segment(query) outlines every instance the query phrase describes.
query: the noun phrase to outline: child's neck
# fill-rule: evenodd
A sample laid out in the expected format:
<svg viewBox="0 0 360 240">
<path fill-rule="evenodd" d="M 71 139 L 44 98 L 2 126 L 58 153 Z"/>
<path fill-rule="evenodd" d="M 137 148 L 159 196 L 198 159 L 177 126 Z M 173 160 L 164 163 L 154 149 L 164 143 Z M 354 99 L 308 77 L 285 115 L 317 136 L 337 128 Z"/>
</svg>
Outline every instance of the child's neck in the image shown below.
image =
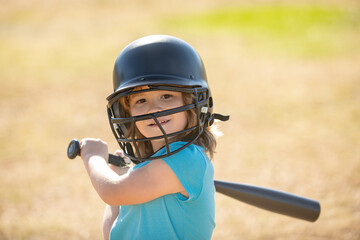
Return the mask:
<svg viewBox="0 0 360 240">
<path fill-rule="evenodd" d="M 156 152 L 164 146 L 165 146 L 165 142 L 166 141 L 162 140 L 158 139 L 160 140 L 155 140 L 151 141 L 152 146 L 153 148 L 153 152 Z"/>
<path fill-rule="evenodd" d="M 159 140 L 155 140 L 151 141 L 152 147 L 153 147 L 153 151 L 154 153 L 161 149 L 162 148 L 166 145 L 165 140 L 161 139 L 157 139 Z M 169 144 L 177 141 L 180 141 L 180 139 L 174 138 L 175 137 L 168 139 L 168 142 Z"/>
</svg>

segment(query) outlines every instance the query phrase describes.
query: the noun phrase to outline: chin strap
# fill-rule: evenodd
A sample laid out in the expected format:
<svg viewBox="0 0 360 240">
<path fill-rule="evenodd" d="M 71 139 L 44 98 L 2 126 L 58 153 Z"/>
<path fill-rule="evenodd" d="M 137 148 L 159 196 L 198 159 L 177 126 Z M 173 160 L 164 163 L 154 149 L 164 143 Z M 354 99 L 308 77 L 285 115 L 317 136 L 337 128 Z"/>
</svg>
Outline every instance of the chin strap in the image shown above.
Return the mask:
<svg viewBox="0 0 360 240">
<path fill-rule="evenodd" d="M 223 115 L 216 113 L 212 114 L 212 115 L 208 122 L 208 126 L 211 126 L 214 122 L 215 119 L 222 121 L 228 121 L 230 117 L 229 115 Z"/>
<path fill-rule="evenodd" d="M 215 113 L 213 115 L 213 119 L 217 119 L 221 121 L 228 121 L 230 117 L 229 115 L 223 115 Z"/>
</svg>

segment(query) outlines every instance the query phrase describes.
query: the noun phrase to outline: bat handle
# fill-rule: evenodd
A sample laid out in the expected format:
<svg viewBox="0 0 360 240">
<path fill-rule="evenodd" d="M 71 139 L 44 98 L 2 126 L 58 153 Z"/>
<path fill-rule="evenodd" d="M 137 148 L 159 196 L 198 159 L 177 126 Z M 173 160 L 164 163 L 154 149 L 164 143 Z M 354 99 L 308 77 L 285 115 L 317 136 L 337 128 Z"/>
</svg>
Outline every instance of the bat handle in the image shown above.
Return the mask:
<svg viewBox="0 0 360 240">
<path fill-rule="evenodd" d="M 81 149 L 79 141 L 77 139 L 73 139 L 69 144 L 67 150 L 67 155 L 69 159 L 73 159 L 80 155 L 81 151 Z M 109 154 L 108 160 L 108 164 L 109 163 L 113 165 L 123 167 L 128 166 L 128 165 L 122 157 L 111 154 Z"/>
</svg>

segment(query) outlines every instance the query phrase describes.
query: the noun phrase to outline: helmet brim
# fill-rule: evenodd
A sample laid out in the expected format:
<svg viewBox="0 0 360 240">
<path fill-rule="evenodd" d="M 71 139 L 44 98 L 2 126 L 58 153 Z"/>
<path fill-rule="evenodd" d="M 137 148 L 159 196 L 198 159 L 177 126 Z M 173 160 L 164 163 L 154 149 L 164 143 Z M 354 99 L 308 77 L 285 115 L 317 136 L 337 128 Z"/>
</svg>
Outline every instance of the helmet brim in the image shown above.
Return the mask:
<svg viewBox="0 0 360 240">
<path fill-rule="evenodd" d="M 151 85 L 175 86 L 182 87 L 209 87 L 207 86 L 202 86 L 207 82 L 202 79 L 191 79 L 191 81 L 189 81 L 189 79 L 184 78 L 175 76 L 157 75 L 150 75 L 152 76 L 146 75 L 148 76 L 142 76 L 135 78 L 132 79 L 122 84 L 116 89 L 113 90 L 115 91 L 106 98 L 108 101 L 110 100 L 118 94 L 124 91 L 135 88 L 135 87 L 139 87 Z"/>
</svg>

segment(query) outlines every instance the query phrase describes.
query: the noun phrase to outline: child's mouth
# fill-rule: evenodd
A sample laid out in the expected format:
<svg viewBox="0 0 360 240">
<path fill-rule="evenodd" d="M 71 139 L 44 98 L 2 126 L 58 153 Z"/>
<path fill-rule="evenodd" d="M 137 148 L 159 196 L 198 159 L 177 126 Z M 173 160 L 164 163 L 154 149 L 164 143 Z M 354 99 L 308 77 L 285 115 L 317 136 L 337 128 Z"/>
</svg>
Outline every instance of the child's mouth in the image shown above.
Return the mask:
<svg viewBox="0 0 360 240">
<path fill-rule="evenodd" d="M 170 120 L 163 120 L 159 121 L 160 126 L 161 125 L 164 125 L 168 123 Z M 147 126 L 154 127 L 159 126 L 155 123 L 152 123 Z"/>
</svg>

